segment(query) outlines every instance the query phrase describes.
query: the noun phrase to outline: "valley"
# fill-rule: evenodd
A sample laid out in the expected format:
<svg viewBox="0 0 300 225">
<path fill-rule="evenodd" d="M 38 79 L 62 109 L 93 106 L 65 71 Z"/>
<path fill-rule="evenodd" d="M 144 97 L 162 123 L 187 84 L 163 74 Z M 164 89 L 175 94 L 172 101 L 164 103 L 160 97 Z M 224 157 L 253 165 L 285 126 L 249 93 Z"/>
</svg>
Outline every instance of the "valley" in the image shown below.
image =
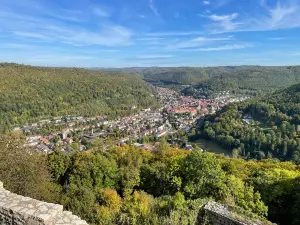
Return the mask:
<svg viewBox="0 0 300 225">
<path fill-rule="evenodd" d="M 300 0 L 139 0 L 0 0 L 0 225 L 300 225 L 300 5 Z"/>
<path fill-rule="evenodd" d="M 298 219 L 297 208 L 298 201 L 299 153 L 299 85 L 276 91 L 271 94 L 267 91 L 263 94 L 256 91 L 234 92 L 225 86 L 208 86 L 204 80 L 195 92 L 185 92 L 190 86 L 153 84 L 148 82 L 139 75 L 132 75 L 119 71 L 103 71 L 99 70 L 31 67 L 20 65 L 2 64 L 3 85 L 1 90 L 3 103 L 0 109 L 1 121 L 0 150 L 0 179 L 7 185 L 6 189 L 20 194 L 61 204 L 65 207 L 93 224 L 121 224 L 123 216 L 131 221 L 128 224 L 137 224 L 131 218 L 138 218 L 139 223 L 162 221 L 167 224 L 171 221 L 176 221 L 178 216 L 189 221 L 196 221 L 199 209 L 210 198 L 234 208 L 244 217 L 256 218 L 267 223 L 266 219 L 283 224 L 295 224 Z M 147 211 L 142 213 L 140 207 L 147 207 Z M 278 206 L 286 208 L 283 212 L 278 210 Z M 11 174 L 17 174 L 17 179 L 12 179 Z M 19 173 L 25 169 L 31 173 Z M 116 201 L 113 206 L 107 201 Z M 6 83 L 8 77 L 11 83 Z"/>
</svg>

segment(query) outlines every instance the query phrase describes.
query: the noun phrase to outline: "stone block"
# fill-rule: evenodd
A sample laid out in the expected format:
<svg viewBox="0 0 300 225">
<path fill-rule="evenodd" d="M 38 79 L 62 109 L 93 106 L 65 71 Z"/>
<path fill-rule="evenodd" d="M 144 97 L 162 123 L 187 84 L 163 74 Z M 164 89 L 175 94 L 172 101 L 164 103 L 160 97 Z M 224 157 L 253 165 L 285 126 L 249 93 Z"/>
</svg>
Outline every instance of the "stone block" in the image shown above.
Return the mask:
<svg viewBox="0 0 300 225">
<path fill-rule="evenodd" d="M 3 225 L 53 225 L 57 224 L 72 225 L 88 225 L 85 221 L 67 211 L 63 211 L 63 206 L 51 203 L 48 203 L 17 195 L 8 191 L 3 188 L 3 185 L 0 181 L 0 224 Z"/>
</svg>

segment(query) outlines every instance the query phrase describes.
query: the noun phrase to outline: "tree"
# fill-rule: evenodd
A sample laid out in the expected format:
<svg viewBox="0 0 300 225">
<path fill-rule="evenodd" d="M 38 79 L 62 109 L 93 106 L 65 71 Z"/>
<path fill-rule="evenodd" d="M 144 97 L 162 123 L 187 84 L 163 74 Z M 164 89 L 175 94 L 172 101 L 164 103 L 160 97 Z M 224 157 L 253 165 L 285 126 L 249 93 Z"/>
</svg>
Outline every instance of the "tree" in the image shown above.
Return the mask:
<svg viewBox="0 0 300 225">
<path fill-rule="evenodd" d="M 217 199 L 223 199 L 226 193 L 225 174 L 222 170 L 220 165 L 217 160 L 216 157 L 208 153 L 203 153 L 197 150 L 196 150 L 189 154 L 186 158 L 183 163 L 182 176 L 183 177 L 182 186 L 183 193 L 188 197 L 193 199 L 207 197 L 211 196 Z"/>
<path fill-rule="evenodd" d="M 52 153 L 48 155 L 48 165 L 52 174 L 52 176 L 56 182 L 62 185 L 64 184 L 66 178 L 65 177 L 68 168 L 69 168 L 71 161 L 70 162 L 70 157 L 63 152 L 58 149 L 54 149 L 56 150 Z"/>
<path fill-rule="evenodd" d="M 35 152 L 32 148 L 24 147 L 25 141 L 24 137 L 17 134 L 13 134 L 8 136 L 0 136 L 0 180 L 4 183 L 4 187 L 12 192 L 22 195 L 27 196 L 34 198 L 47 200 L 56 201 L 57 190 L 54 184 L 51 183 L 51 176 L 48 170 L 47 166 L 46 155 Z"/>
<path fill-rule="evenodd" d="M 124 202 L 122 206 L 122 214 L 119 216 L 118 221 L 119 224 L 130 225 L 134 225 L 141 224 L 145 221 L 150 217 L 151 207 L 151 202 L 153 201 L 152 197 L 143 192 L 139 192 L 135 191 L 132 195 L 127 196 L 124 198 Z"/>
<path fill-rule="evenodd" d="M 246 185 L 242 180 L 232 175 L 227 177 L 227 179 L 226 184 L 229 189 L 229 193 L 226 202 L 232 205 L 236 205 L 245 209 L 246 210 L 262 216 L 266 216 L 267 214 L 268 209 L 261 200 L 261 198 L 259 192 L 254 192 L 254 188 L 250 185 Z"/>
</svg>

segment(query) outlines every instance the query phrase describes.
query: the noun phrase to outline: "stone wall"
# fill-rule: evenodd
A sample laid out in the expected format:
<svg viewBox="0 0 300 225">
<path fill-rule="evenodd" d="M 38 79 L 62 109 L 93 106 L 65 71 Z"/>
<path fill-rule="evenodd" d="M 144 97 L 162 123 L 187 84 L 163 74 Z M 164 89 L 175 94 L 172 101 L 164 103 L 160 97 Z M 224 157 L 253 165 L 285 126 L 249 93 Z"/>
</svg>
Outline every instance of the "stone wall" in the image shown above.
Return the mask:
<svg viewBox="0 0 300 225">
<path fill-rule="evenodd" d="M 215 225 L 276 225 L 272 223 L 271 222 L 260 219 L 249 218 L 244 215 L 243 215 L 236 213 L 228 207 L 212 201 L 210 201 L 204 206 L 202 216 L 201 214 L 202 219 L 201 223 L 204 225 L 204 224 Z"/>
<path fill-rule="evenodd" d="M 26 224 L 31 225 L 53 225 L 57 224 L 70 225 L 87 225 L 87 223 L 71 213 L 67 211 L 63 211 L 63 206 L 55 204 L 43 202 L 33 199 L 15 194 L 8 191 L 3 188 L 3 185 L 0 181 L 0 225 L 22 225 Z"/>
<path fill-rule="evenodd" d="M 82 220 L 78 217 L 67 211 L 63 211 L 63 206 L 55 204 L 43 202 L 33 199 L 15 194 L 8 191 L 3 188 L 3 185 L 0 181 L 0 225 L 54 225 L 58 224 L 63 225 L 87 225 L 86 221 Z M 267 221 L 256 219 L 250 219 L 238 214 L 234 212 L 228 207 L 212 201 L 209 201 L 203 208 L 201 213 L 199 215 L 199 224 L 204 225 L 275 225 Z"/>
</svg>

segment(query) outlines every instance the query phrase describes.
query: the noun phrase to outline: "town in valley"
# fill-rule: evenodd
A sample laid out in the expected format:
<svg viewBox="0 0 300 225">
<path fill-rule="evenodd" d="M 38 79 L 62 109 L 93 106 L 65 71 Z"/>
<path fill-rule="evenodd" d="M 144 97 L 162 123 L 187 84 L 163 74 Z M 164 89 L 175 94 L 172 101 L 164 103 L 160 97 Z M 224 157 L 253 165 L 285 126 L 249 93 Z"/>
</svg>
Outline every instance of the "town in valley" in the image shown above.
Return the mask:
<svg viewBox="0 0 300 225">
<path fill-rule="evenodd" d="M 223 92 L 219 94 L 218 98 L 212 99 L 197 99 L 190 96 L 183 96 L 171 89 L 159 87 L 155 87 L 155 94 L 158 101 L 162 107 L 158 109 L 147 108 L 133 114 L 118 118 L 112 119 L 105 115 L 101 115 L 87 118 L 82 116 L 64 115 L 64 116 L 41 120 L 35 123 L 15 127 L 12 131 L 19 132 L 26 134 L 26 146 L 34 147 L 39 152 L 51 153 L 57 148 L 70 154 L 75 151 L 87 151 L 95 140 L 100 140 L 105 142 L 109 139 L 117 145 L 131 144 L 145 149 L 151 151 L 155 148 L 155 143 L 159 138 L 173 134 L 179 131 L 190 132 L 198 119 L 208 114 L 212 114 L 226 105 L 232 102 L 237 102 L 245 100 L 247 98 L 235 97 L 231 97 L 228 92 Z M 184 147 L 187 151 L 194 148 L 186 142 Z M 132 106 L 133 111 L 137 106 Z"/>
</svg>

